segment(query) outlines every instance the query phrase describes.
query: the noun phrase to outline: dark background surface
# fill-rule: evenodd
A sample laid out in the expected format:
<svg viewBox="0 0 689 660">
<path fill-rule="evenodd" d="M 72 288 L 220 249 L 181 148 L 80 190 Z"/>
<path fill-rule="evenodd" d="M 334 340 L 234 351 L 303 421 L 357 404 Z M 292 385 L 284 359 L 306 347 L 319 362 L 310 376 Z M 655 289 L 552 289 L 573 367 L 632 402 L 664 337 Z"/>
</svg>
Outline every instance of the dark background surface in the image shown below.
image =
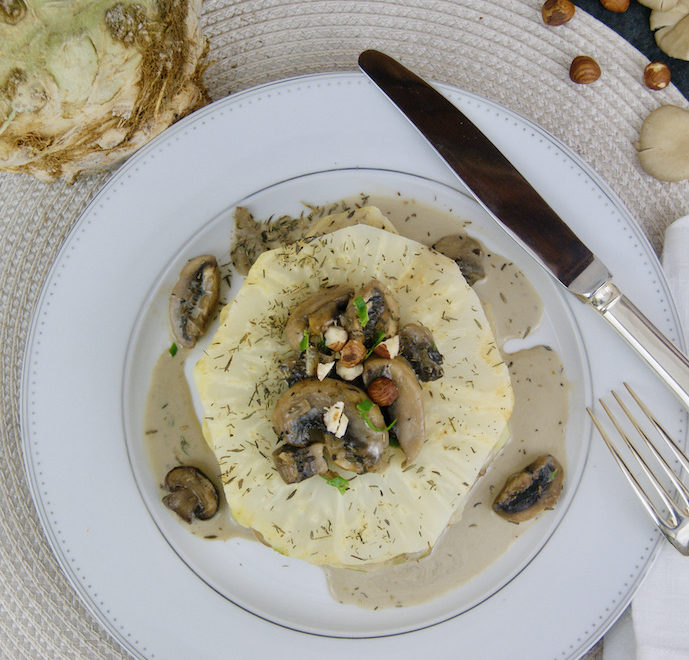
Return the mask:
<svg viewBox="0 0 689 660">
<path fill-rule="evenodd" d="M 658 48 L 649 26 L 649 18 L 651 10 L 640 4 L 635 0 L 631 0 L 629 9 L 622 13 L 615 13 L 607 10 L 600 4 L 600 0 L 573 0 L 575 5 L 604 23 L 623 37 L 652 61 L 659 61 L 664 62 L 670 67 L 672 83 L 689 99 L 689 62 L 669 57 Z"/>
</svg>

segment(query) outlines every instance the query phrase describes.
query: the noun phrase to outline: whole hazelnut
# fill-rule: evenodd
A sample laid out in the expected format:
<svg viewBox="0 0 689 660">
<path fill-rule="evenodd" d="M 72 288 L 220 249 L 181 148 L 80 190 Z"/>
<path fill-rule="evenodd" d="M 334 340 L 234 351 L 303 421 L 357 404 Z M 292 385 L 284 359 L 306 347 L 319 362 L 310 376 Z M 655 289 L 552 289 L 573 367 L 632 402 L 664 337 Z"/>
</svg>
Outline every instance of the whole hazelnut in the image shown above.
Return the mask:
<svg viewBox="0 0 689 660">
<path fill-rule="evenodd" d="M 601 74 L 601 69 L 597 62 L 592 58 L 588 56 L 576 56 L 571 63 L 569 73 L 570 79 L 577 84 L 589 84 L 599 79 Z"/>
<path fill-rule="evenodd" d="M 649 89 L 656 90 L 664 89 L 670 82 L 671 76 L 669 68 L 665 63 L 654 61 L 647 65 L 644 70 L 644 82 Z"/>
<path fill-rule="evenodd" d="M 628 9 L 630 4 L 629 0 L 600 0 L 603 7 L 608 10 L 613 12 L 620 13 L 624 12 Z"/>
<path fill-rule="evenodd" d="M 575 5 L 569 0 L 546 0 L 542 7 L 542 18 L 545 24 L 552 26 L 558 26 L 564 24 L 572 18 L 575 12 Z"/>
<path fill-rule="evenodd" d="M 361 341 L 352 339 L 347 342 L 342 349 L 340 355 L 340 362 L 343 367 L 350 368 L 355 366 L 362 362 L 367 352 L 365 345 Z"/>
<path fill-rule="evenodd" d="M 398 390 L 394 382 L 390 379 L 386 377 L 380 377 L 373 380 L 369 385 L 367 389 L 368 394 L 373 402 L 380 406 L 390 406 L 398 397 Z"/>
</svg>

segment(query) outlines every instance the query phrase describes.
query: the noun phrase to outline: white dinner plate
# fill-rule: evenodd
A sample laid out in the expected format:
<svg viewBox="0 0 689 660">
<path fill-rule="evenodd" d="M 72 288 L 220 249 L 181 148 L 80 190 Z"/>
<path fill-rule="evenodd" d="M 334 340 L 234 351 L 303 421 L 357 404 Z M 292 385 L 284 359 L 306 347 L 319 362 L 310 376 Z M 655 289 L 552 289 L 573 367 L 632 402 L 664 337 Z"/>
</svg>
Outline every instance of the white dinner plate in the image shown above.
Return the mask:
<svg viewBox="0 0 689 660">
<path fill-rule="evenodd" d="M 634 384 L 675 437 L 684 438 L 684 415 L 678 404 L 596 313 L 567 294 L 473 202 L 428 145 L 362 75 L 346 73 L 311 76 L 261 86 L 212 104 L 172 127 L 126 163 L 89 206 L 63 245 L 41 294 L 27 345 L 22 394 L 23 447 L 31 491 L 45 532 L 64 571 L 90 610 L 129 652 L 142 658 L 293 657 L 412 657 L 431 648 L 438 657 L 521 658 L 576 658 L 599 638 L 628 603 L 651 560 L 659 537 L 584 416 L 584 407 L 624 379 Z M 161 505 L 142 444 L 143 404 L 154 361 L 168 342 L 166 308 L 168 292 L 186 258 L 208 251 L 226 257 L 232 226 L 232 209 L 245 203 L 260 217 L 299 210 L 302 202 L 322 203 L 362 193 L 406 196 L 471 220 L 473 232 L 491 248 L 515 261 L 538 289 L 546 311 L 541 329 L 528 341 L 547 343 L 560 352 L 571 388 L 567 444 L 568 480 L 557 510 L 541 518 L 495 564 L 469 583 L 421 606 L 373 612 L 339 604 L 329 596 L 321 569 L 282 557 L 253 541 L 205 541 L 188 534 Z M 507 109 L 454 88 L 440 86 L 496 143 L 614 273 L 618 284 L 672 340 L 681 345 L 679 326 L 659 264 L 639 228 L 605 183 L 551 136 Z"/>
</svg>

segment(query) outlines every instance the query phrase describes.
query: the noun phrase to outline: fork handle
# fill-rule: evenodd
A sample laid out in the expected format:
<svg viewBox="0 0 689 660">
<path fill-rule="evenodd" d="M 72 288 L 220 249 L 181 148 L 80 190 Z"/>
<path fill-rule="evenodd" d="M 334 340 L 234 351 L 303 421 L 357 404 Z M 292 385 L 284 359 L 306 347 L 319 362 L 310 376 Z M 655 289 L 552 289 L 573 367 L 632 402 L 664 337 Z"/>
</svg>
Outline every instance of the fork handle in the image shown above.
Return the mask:
<svg viewBox="0 0 689 660">
<path fill-rule="evenodd" d="M 589 299 L 589 303 L 620 333 L 676 395 L 689 411 L 689 361 L 643 314 L 612 282 L 608 281 Z"/>
</svg>

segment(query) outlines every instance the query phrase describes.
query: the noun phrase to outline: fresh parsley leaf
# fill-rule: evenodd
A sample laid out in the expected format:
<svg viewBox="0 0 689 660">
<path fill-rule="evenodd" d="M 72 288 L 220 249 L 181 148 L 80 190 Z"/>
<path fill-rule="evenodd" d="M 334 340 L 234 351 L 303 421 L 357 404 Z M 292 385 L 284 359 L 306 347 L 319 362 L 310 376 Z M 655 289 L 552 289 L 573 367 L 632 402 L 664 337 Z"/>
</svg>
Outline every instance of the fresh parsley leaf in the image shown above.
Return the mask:
<svg viewBox="0 0 689 660">
<path fill-rule="evenodd" d="M 375 426 L 368 417 L 366 414 L 363 418 L 368 427 L 377 432 L 384 432 L 389 430 L 396 424 L 397 420 L 396 418 L 388 425 L 382 429 Z"/>
<path fill-rule="evenodd" d="M 169 351 L 170 355 L 174 357 L 178 351 L 178 347 L 177 347 L 176 343 L 173 342 L 169 348 Z"/>
<path fill-rule="evenodd" d="M 383 341 L 385 337 L 385 333 L 383 331 L 379 330 L 376 336 L 376 338 L 372 346 L 365 355 L 364 359 L 367 359 L 373 352 L 376 347 Z"/>
<path fill-rule="evenodd" d="M 299 346 L 300 350 L 300 351 L 304 351 L 308 348 L 309 342 L 309 335 L 308 331 L 304 331 L 304 333 Z"/>
<path fill-rule="evenodd" d="M 362 296 L 358 296 L 353 300 L 362 328 L 363 328 L 368 324 L 369 318 L 366 304 Z"/>
<path fill-rule="evenodd" d="M 325 479 L 326 483 L 338 489 L 341 494 L 344 494 L 349 488 L 349 483 L 347 479 L 338 475 L 333 476 L 329 476 L 322 474 L 320 476 Z"/>
<path fill-rule="evenodd" d="M 388 430 L 396 424 L 397 419 L 394 419 L 389 425 L 382 429 L 375 426 L 368 416 L 368 415 L 374 404 L 368 398 L 356 404 L 356 409 L 364 420 L 368 427 L 377 432 L 383 432 Z"/>
</svg>

